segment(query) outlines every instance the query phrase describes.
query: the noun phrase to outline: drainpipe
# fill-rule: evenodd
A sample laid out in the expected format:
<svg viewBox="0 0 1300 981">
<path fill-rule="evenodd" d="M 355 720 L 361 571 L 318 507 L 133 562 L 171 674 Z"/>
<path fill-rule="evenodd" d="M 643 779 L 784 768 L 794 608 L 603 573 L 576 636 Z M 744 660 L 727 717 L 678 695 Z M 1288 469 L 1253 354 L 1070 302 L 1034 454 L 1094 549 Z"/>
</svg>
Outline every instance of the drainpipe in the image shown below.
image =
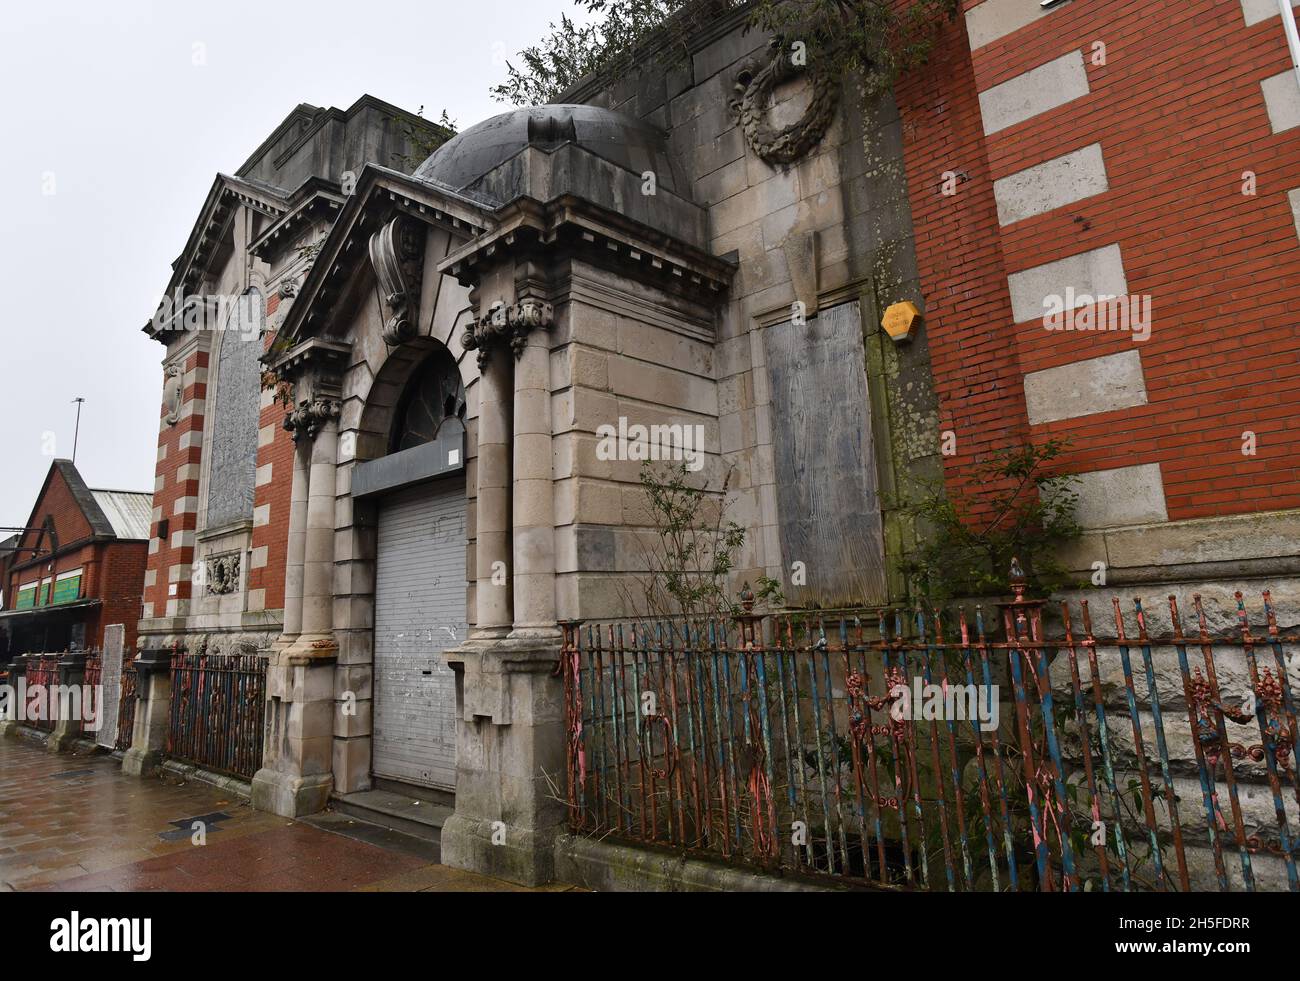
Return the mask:
<svg viewBox="0 0 1300 981">
<path fill-rule="evenodd" d="M 1298 83 L 1300 83 L 1300 37 L 1291 0 L 1277 0 L 1293 63 L 1293 67 Z"/>
</svg>

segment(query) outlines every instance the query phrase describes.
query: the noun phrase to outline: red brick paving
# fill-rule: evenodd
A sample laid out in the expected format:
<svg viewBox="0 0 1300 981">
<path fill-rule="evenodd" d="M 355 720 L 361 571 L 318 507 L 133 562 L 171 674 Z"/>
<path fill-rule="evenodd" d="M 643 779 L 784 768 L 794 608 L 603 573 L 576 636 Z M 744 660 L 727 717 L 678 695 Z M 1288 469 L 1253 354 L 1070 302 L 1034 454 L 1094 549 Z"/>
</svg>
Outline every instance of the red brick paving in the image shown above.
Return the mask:
<svg viewBox="0 0 1300 981">
<path fill-rule="evenodd" d="M 156 778 L 139 780 L 122 775 L 117 761 L 105 755 L 52 754 L 25 739 L 0 739 L 0 891 L 165 892 L 226 891 L 524 891 L 522 887 L 435 864 L 420 856 L 384 848 L 255 810 L 240 798 L 198 782 L 177 786 Z M 175 822 L 216 812 L 230 816 L 207 827 L 206 844 L 159 839 L 159 833 L 176 830 Z M 69 771 L 90 771 L 84 774 L 58 778 Z"/>
</svg>

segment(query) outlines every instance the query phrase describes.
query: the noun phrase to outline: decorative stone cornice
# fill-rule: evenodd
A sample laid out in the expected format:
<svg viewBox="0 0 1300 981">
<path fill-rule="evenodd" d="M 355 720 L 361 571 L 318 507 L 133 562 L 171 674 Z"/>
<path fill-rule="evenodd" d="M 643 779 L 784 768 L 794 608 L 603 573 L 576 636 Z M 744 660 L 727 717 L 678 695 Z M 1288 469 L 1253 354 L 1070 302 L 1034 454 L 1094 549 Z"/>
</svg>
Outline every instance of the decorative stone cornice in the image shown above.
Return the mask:
<svg viewBox="0 0 1300 981">
<path fill-rule="evenodd" d="M 498 302 L 492 306 L 486 315 L 470 323 L 461 338 L 461 345 L 466 350 L 476 350 L 480 369 L 486 366 L 492 350 L 508 345 L 517 357 L 521 356 L 527 342 L 528 334 L 535 329 L 546 330 L 554 324 L 553 305 L 538 298 L 528 297 L 510 305 Z"/>
<path fill-rule="evenodd" d="M 565 195 L 545 205 L 531 199 L 518 199 L 497 212 L 497 227 L 452 250 L 438 265 L 438 271 L 456 277 L 459 282 L 471 288 L 482 281 L 486 270 L 501 262 L 545 256 L 550 259 L 573 254 L 643 282 L 711 304 L 727 291 L 738 266 L 728 258 L 723 258 L 572 195 Z"/>
<path fill-rule="evenodd" d="M 767 54 L 753 58 L 744 64 L 735 76 L 735 96 L 727 103 L 741 125 L 748 145 L 762 159 L 772 165 L 788 165 L 805 156 L 824 136 L 830 124 L 839 99 L 841 83 L 819 70 L 796 65 L 784 44 L 774 39 Z M 766 121 L 773 90 L 779 85 L 805 74 L 809 76 L 812 88 L 811 101 L 800 119 L 777 130 Z"/>
<path fill-rule="evenodd" d="M 292 434 L 295 443 L 314 438 L 325 424 L 339 417 L 341 409 L 341 377 L 350 362 L 351 345 L 345 342 L 326 338 L 312 338 L 277 356 L 265 355 L 263 361 L 280 384 L 290 383 L 293 387 L 292 407 L 283 421 L 283 427 Z"/>
<path fill-rule="evenodd" d="M 418 332 L 418 314 L 426 236 L 424 224 L 400 213 L 371 236 L 369 243 L 370 260 L 375 271 L 383 297 L 386 318 L 382 333 L 385 342 L 391 346 L 398 346 L 414 338 Z"/>
</svg>

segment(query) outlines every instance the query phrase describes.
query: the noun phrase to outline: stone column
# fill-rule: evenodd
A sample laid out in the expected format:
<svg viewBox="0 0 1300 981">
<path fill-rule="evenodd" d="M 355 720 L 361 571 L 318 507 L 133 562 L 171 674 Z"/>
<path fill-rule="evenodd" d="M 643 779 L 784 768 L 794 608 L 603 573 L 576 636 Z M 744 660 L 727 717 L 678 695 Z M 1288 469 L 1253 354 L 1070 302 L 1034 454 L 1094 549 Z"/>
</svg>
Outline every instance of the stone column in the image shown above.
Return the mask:
<svg viewBox="0 0 1300 981">
<path fill-rule="evenodd" d="M 480 460 L 478 609 L 490 617 L 479 621 L 495 628 L 509 608 L 490 598 L 506 591 L 485 581 L 485 563 L 497 560 L 496 542 L 511 539 L 514 590 L 512 628 L 507 638 L 486 631 L 446 657 L 456 674 L 462 719 L 458 722 L 456 810 L 442 828 L 442 862 L 532 886 L 548 882 L 554 876 L 554 841 L 564 819 L 564 805 L 554 799 L 550 781 L 562 782 L 564 755 L 563 701 L 560 681 L 553 675 L 560 649 L 554 597 L 554 514 L 551 472 L 548 327 L 552 308 L 539 300 L 524 299 L 505 312 L 508 333 L 495 322 L 482 339 L 495 341 L 487 362 L 494 372 L 514 351 L 518 356 L 513 387 L 512 534 L 492 538 L 484 549 L 484 472 L 490 484 L 505 469 L 503 459 Z M 485 431 L 493 453 L 509 419 L 497 380 L 486 389 L 480 414 L 480 454 Z M 498 517 L 504 506 L 489 497 L 488 515 Z"/>
<path fill-rule="evenodd" d="M 267 721 L 262 766 L 252 778 L 251 796 L 254 807 L 291 818 L 323 809 L 333 787 L 332 751 L 334 700 L 334 670 L 339 650 L 333 635 L 334 524 L 338 446 L 339 388 L 337 377 L 313 370 L 298 380 L 299 406 L 286 420 L 306 467 L 306 489 L 302 498 L 294 497 L 302 524 L 302 593 L 298 637 L 286 637 L 269 653 L 267 671 Z M 302 490 L 296 464 L 295 495 Z"/>
<path fill-rule="evenodd" d="M 16 736 L 19 724 L 20 704 L 24 687 L 23 682 L 26 669 L 26 657 L 21 655 L 14 658 L 9 667 L 9 677 L 7 683 L 10 687 L 11 694 L 6 702 L 3 713 L 0 717 L 0 738 Z"/>
<path fill-rule="evenodd" d="M 46 741 L 46 747 L 51 752 L 57 753 L 66 750 L 81 734 L 81 715 L 88 702 L 82 697 L 81 688 L 84 682 L 86 654 L 81 651 L 71 651 L 61 656 L 58 663 L 58 683 L 63 689 L 57 700 L 50 699 L 51 709 L 56 712 L 54 727 Z M 77 694 L 71 694 L 74 687 Z"/>
<path fill-rule="evenodd" d="M 508 357 L 497 356 L 481 363 L 477 458 L 476 531 L 476 559 L 477 575 L 475 595 L 476 623 L 470 640 L 499 638 L 509 633 L 513 621 L 510 582 L 511 547 L 510 543 L 511 429 L 511 366 Z"/>
<path fill-rule="evenodd" d="M 311 445 L 295 446 L 293 467 L 285 581 L 285 600 L 282 642 L 287 643 L 298 637 L 302 631 L 304 574 L 306 548 Z"/>
<path fill-rule="evenodd" d="M 312 443 L 310 452 L 308 501 L 306 515 L 301 634 L 303 640 L 333 642 L 333 603 L 336 473 L 338 458 L 338 407 L 336 403 L 331 414 L 325 417 Z"/>
<path fill-rule="evenodd" d="M 171 651 L 154 649 L 143 651 L 135 657 L 134 663 L 137 671 L 137 702 L 131 746 L 124 755 L 121 772 L 131 776 L 144 777 L 152 775 L 159 767 L 166 744 L 172 686 L 171 673 Z"/>
<path fill-rule="evenodd" d="M 514 619 L 511 638 L 537 638 L 555 642 L 559 638 L 555 599 L 555 552 L 550 395 L 549 304 L 525 300 L 537 306 L 535 315 L 519 314 L 515 337 L 518 359 L 515 369 L 513 471 L 513 545 Z"/>
</svg>

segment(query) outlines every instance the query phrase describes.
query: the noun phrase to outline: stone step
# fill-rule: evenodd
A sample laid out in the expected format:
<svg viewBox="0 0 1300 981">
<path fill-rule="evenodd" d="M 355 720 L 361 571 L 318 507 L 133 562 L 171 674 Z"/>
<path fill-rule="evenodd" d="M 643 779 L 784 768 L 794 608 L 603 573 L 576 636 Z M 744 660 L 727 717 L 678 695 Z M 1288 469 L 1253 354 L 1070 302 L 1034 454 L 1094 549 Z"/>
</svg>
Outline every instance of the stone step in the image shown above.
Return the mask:
<svg viewBox="0 0 1300 981">
<path fill-rule="evenodd" d="M 438 800 L 428 800 L 410 793 L 401 793 L 388 789 L 377 788 L 331 798 L 331 805 L 334 811 L 405 834 L 438 843 L 442 826 L 453 813 L 453 808 Z M 431 796 L 437 795 L 437 791 L 430 791 Z"/>
</svg>

